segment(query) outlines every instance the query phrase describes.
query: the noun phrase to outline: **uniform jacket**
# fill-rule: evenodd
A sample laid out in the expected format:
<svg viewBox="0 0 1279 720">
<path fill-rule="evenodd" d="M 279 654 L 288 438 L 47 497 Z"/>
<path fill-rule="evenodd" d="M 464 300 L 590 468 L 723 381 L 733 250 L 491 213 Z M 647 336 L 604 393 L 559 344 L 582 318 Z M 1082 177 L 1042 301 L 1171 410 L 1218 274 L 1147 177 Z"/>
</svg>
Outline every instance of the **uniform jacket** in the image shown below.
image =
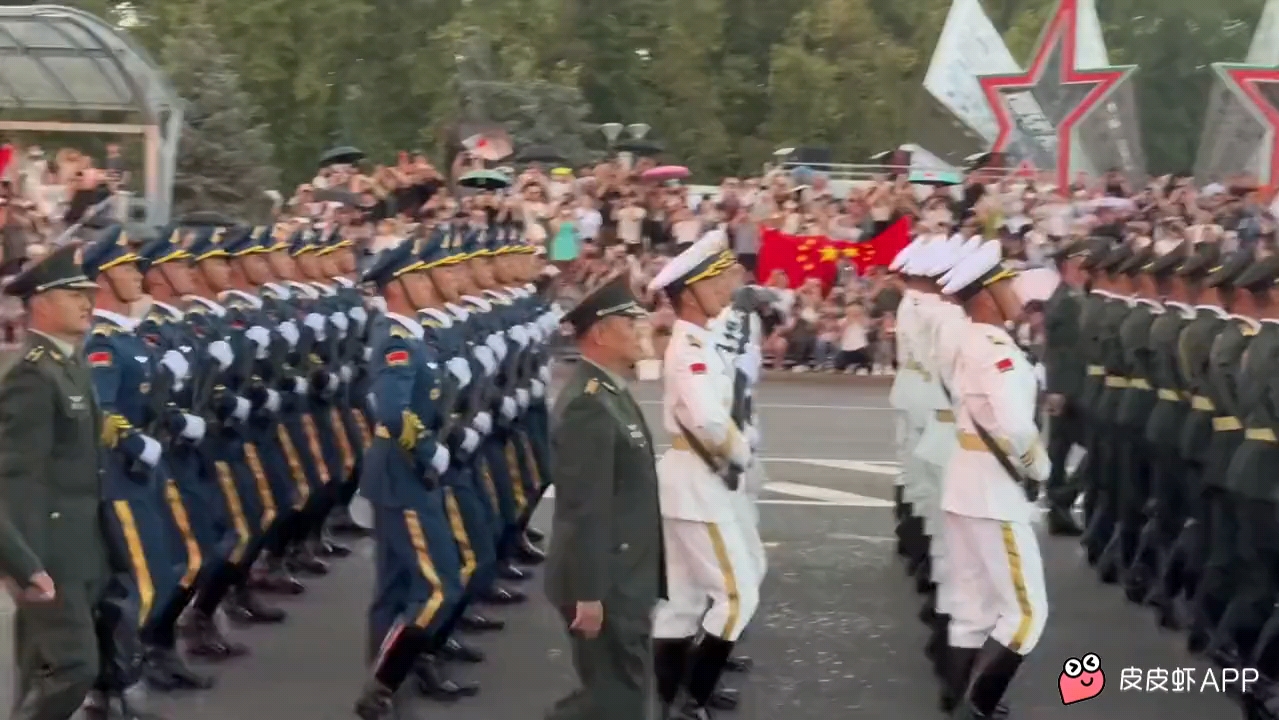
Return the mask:
<svg viewBox="0 0 1279 720">
<path fill-rule="evenodd" d="M 552 453 L 557 492 L 545 581 L 548 599 L 559 608 L 585 601 L 617 602 L 633 607 L 650 607 L 666 596 L 665 560 L 658 487 L 651 433 L 637 404 L 626 389 L 617 386 L 608 374 L 590 362 L 582 361 L 556 401 L 552 434 Z"/>
<path fill-rule="evenodd" d="M 68 357 L 49 340 L 35 332 L 28 332 L 21 355 L 0 380 L 0 491 L 4 512 L 0 520 L 0 572 L 23 583 L 38 570 L 47 570 L 56 582 L 103 580 L 108 571 L 99 514 L 101 500 L 98 457 L 101 420 L 88 369 L 77 359 Z"/>
<path fill-rule="evenodd" d="M 1086 365 L 1081 347 L 1082 335 L 1080 314 L 1082 310 L 1081 302 L 1073 288 L 1062 282 L 1046 302 L 1044 319 L 1046 334 L 1044 360 L 1046 375 L 1046 391 L 1050 394 L 1062 394 L 1076 403 L 1081 396 L 1086 369 Z"/>
</svg>

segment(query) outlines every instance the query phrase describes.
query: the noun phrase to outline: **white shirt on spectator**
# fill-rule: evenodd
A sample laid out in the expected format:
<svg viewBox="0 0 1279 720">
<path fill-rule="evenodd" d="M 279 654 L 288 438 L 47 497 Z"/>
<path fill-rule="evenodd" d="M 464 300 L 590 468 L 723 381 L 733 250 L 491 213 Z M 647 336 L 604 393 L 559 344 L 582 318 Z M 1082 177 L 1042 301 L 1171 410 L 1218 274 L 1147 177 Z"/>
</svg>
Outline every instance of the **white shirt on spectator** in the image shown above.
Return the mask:
<svg viewBox="0 0 1279 720">
<path fill-rule="evenodd" d="M 579 207 L 575 210 L 577 221 L 577 227 L 579 235 L 582 240 L 594 240 L 597 236 L 602 223 L 602 217 L 599 211 L 594 208 L 587 208 Z"/>
<path fill-rule="evenodd" d="M 860 350 L 865 348 L 869 345 L 868 335 L 864 324 L 859 321 L 848 321 L 841 332 L 840 345 L 840 351 L 851 351 Z"/>
<path fill-rule="evenodd" d="M 618 210 L 618 218 L 617 235 L 625 244 L 638 244 L 642 237 L 642 222 L 646 215 L 646 210 L 638 206 L 629 206 Z"/>
</svg>

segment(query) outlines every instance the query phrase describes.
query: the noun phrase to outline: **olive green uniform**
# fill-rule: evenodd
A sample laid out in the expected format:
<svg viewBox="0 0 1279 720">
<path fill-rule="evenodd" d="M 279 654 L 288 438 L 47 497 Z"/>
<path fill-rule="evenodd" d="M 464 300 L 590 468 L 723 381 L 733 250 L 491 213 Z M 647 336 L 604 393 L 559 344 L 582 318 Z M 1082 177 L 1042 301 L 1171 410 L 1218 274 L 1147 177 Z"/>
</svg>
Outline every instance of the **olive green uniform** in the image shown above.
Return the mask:
<svg viewBox="0 0 1279 720">
<path fill-rule="evenodd" d="M 545 583 L 548 598 L 571 624 L 578 602 L 603 602 L 605 625 L 594 640 L 570 634 L 574 665 L 583 687 L 559 702 L 547 717 L 564 720 L 647 720 L 654 707 L 651 615 L 658 600 L 666 596 L 664 550 L 652 438 L 642 413 L 628 390 L 607 371 L 583 360 L 556 402 L 552 447 L 557 494 Z"/>
<path fill-rule="evenodd" d="M 98 649 L 91 612 L 109 574 L 99 518 L 100 497 L 98 461 L 99 415 L 88 371 L 76 357 L 66 355 L 51 339 L 29 331 L 23 355 L 0 380 L 0 488 L 8 518 L 0 526 L 0 571 L 22 582 L 42 568 L 54 579 L 57 597 L 53 603 L 22 603 L 17 612 L 16 639 L 20 680 L 18 708 L 13 718 L 20 720 L 67 720 L 82 703 L 98 671 Z"/>
<path fill-rule="evenodd" d="M 1144 300 L 1136 300 L 1118 330 L 1125 360 L 1126 373 L 1116 393 L 1119 397 L 1116 425 L 1120 431 L 1119 506 L 1119 520 L 1128 541 L 1134 543 L 1124 579 L 1126 595 L 1133 602 L 1141 602 L 1154 579 L 1159 559 L 1151 550 L 1157 547 L 1153 527 L 1147 528 L 1146 507 L 1151 495 L 1152 449 L 1146 439 L 1145 428 L 1157 398 L 1150 380 L 1154 374 L 1150 342 L 1150 331 L 1157 313 L 1163 313 L 1163 308 Z"/>
<path fill-rule="evenodd" d="M 1095 411 L 1096 401 L 1104 382 L 1104 368 L 1102 364 L 1099 337 L 1101 314 L 1107 299 L 1101 294 L 1090 292 L 1080 301 L 1078 354 L 1085 364 L 1084 375 L 1080 383 L 1076 403 L 1083 422 L 1083 442 L 1086 452 L 1083 471 L 1085 491 L 1084 507 L 1085 521 L 1090 528 L 1097 517 L 1096 512 L 1101 496 L 1098 443 L 1099 437 Z M 1090 561 L 1094 563 L 1106 538 L 1102 537 L 1096 543 L 1090 543 L 1091 532 L 1085 536 L 1085 545 L 1096 545 L 1095 552 L 1090 551 Z"/>
<path fill-rule="evenodd" d="M 1126 387 L 1128 368 L 1119 331 L 1131 308 L 1125 298 L 1108 298 L 1101 312 L 1097 336 L 1104 376 L 1094 404 L 1094 421 L 1098 435 L 1096 439 L 1098 483 L 1101 494 L 1097 511 L 1097 539 L 1104 545 L 1097 563 L 1103 582 L 1116 582 L 1120 569 L 1130 562 L 1139 528 L 1121 526 L 1120 501 L 1125 457 L 1118 420 L 1119 402 Z"/>
<path fill-rule="evenodd" d="M 1046 392 L 1051 395 L 1061 395 L 1065 401 L 1060 413 L 1051 420 L 1048 448 L 1052 469 L 1046 485 L 1046 493 L 1053 512 L 1065 512 L 1072 506 L 1076 490 L 1066 478 L 1066 460 L 1072 445 L 1083 444 L 1084 421 L 1081 404 L 1086 369 L 1083 354 L 1080 350 L 1082 340 L 1081 313 L 1083 300 L 1077 290 L 1062 282 L 1046 302 L 1044 319 L 1046 332 L 1044 359 Z"/>
</svg>

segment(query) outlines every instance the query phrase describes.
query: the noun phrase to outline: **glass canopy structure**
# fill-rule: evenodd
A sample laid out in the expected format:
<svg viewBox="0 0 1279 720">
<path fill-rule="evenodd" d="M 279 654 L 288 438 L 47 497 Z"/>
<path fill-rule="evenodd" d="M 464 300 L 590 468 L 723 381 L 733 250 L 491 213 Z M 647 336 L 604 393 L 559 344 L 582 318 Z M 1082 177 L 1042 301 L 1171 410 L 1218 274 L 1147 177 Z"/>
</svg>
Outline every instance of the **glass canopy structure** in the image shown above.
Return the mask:
<svg viewBox="0 0 1279 720">
<path fill-rule="evenodd" d="M 102 19 L 76 9 L 53 5 L 33 5 L 17 7 L 0 7 L 0 132 L 74 132 L 141 136 L 144 144 L 144 173 L 148 223 L 165 224 L 170 216 L 178 143 L 182 124 L 182 104 L 160 69 L 145 51 Z M 76 119 L 93 112 L 113 119 L 109 122 L 83 122 Z"/>
</svg>

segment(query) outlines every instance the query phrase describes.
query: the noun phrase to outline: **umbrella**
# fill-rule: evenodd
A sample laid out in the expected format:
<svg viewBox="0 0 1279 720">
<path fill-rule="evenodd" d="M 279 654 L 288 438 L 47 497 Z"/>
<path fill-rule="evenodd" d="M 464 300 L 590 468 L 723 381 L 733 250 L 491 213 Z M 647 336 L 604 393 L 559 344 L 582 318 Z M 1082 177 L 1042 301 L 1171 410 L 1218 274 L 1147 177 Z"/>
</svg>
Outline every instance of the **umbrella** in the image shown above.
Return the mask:
<svg viewBox="0 0 1279 720">
<path fill-rule="evenodd" d="M 688 167 L 673 165 L 664 165 L 649 169 L 642 174 L 642 179 L 649 181 L 662 182 L 670 180 L 679 180 L 687 178 L 690 174 Z"/>
<path fill-rule="evenodd" d="M 325 167 L 337 164 L 356 164 L 366 156 L 361 150 L 352 146 L 339 146 L 330 149 L 321 155 L 319 162 L 319 167 Z"/>
<path fill-rule="evenodd" d="M 516 156 L 516 162 L 527 163 L 539 162 L 542 163 L 562 163 L 566 161 L 566 158 L 554 148 L 548 145 L 530 145 L 520 150 Z"/>
<path fill-rule="evenodd" d="M 663 147 L 654 141 L 642 139 L 632 139 L 619 142 L 614 145 L 614 149 L 618 151 L 631 153 L 642 156 L 650 156 L 659 154 L 663 151 Z"/>
<path fill-rule="evenodd" d="M 924 170 L 912 170 L 909 176 L 909 182 L 912 184 L 938 186 L 949 186 L 958 185 L 963 182 L 962 174 L 954 171 Z"/>
<path fill-rule="evenodd" d="M 1012 282 L 1012 288 L 1024 305 L 1033 302 L 1046 302 L 1051 296 L 1061 281 L 1060 275 L 1052 268 L 1036 268 L 1019 272 Z"/>
<path fill-rule="evenodd" d="M 462 176 L 458 181 L 460 186 L 484 190 L 498 190 L 508 187 L 511 183 L 510 179 L 502 173 L 488 170 L 476 170 Z"/>
</svg>

